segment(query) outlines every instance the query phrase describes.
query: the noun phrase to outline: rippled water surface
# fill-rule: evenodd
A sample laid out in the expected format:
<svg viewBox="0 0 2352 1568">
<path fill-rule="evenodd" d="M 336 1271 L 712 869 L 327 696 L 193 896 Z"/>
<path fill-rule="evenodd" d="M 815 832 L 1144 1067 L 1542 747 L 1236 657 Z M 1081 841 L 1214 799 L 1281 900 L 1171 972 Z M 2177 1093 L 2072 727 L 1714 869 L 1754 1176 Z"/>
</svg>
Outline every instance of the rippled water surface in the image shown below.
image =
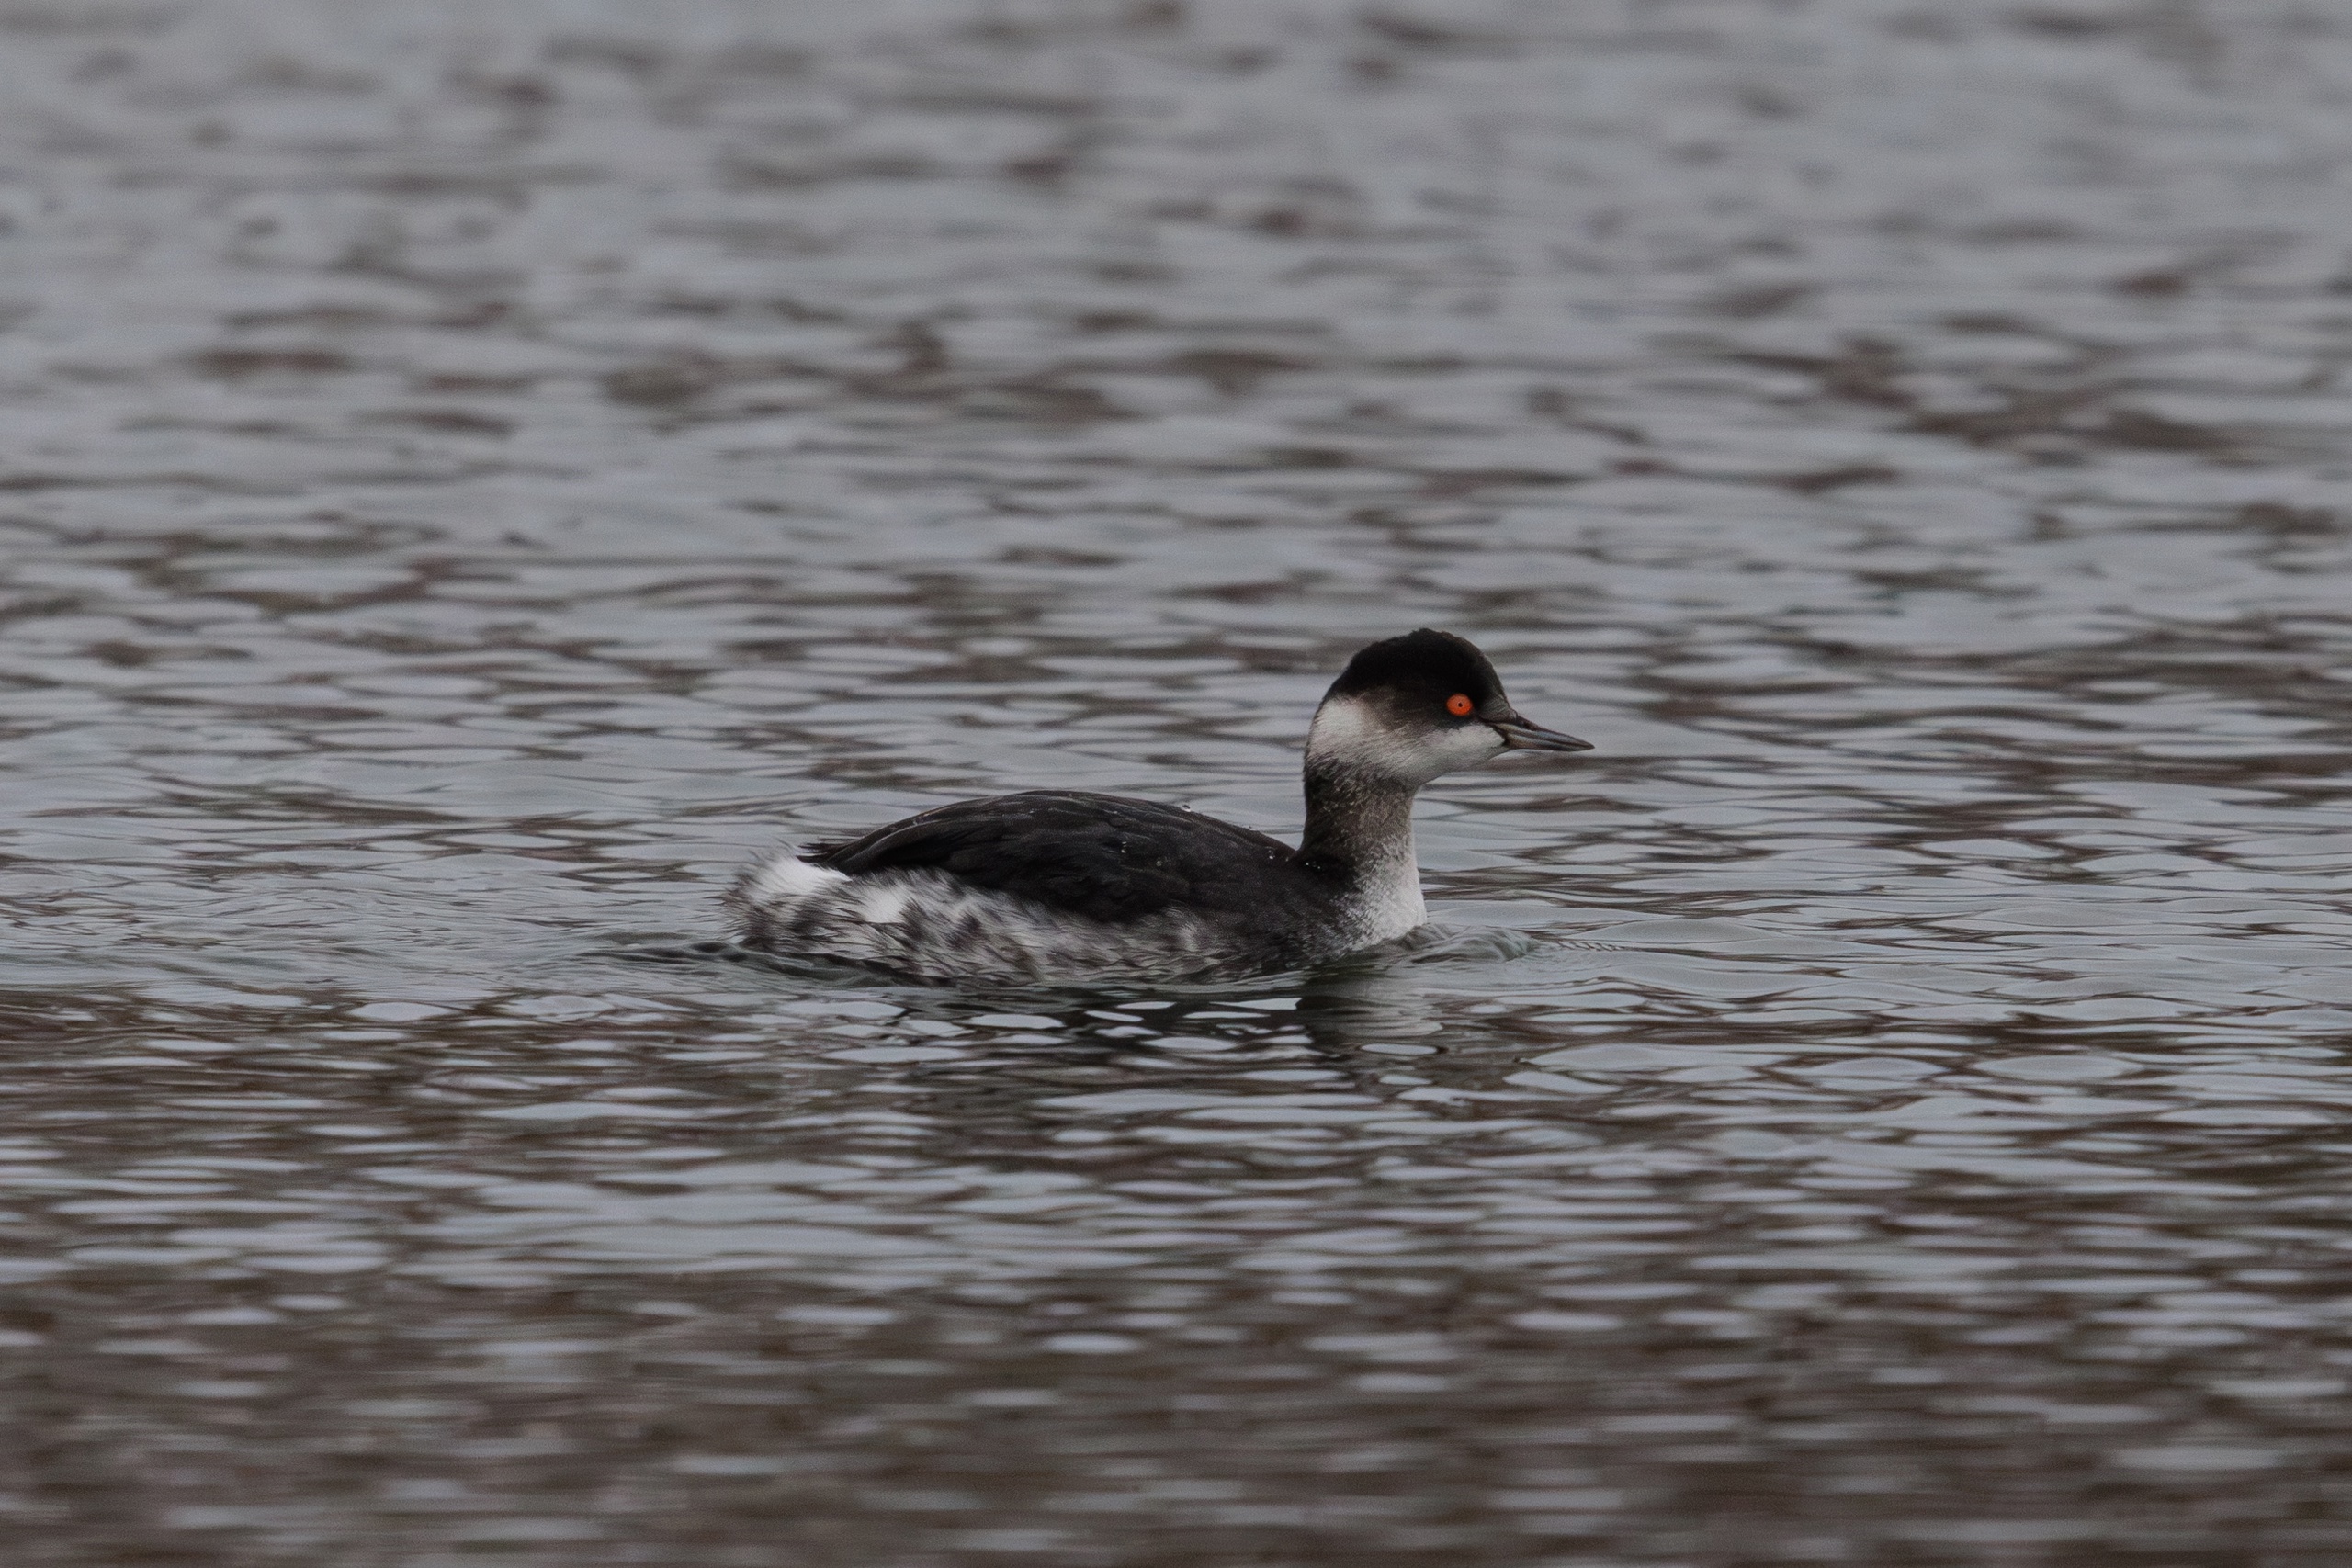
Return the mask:
<svg viewBox="0 0 2352 1568">
<path fill-rule="evenodd" d="M 0 9 L 0 1519 L 11 1564 L 1057 1565 L 2340 1564 L 2352 1555 L 2352 560 L 2344 379 L 2352 347 L 2352 15 L 2319 0 L 969 4 L 8 4 Z M 729 957 L 716 899 L 747 856 L 977 792 L 1048 783 L 1157 795 L 1288 833 L 1306 714 L 1354 646 L 1423 623 L 1477 637 L 1529 714 L 1600 747 L 1444 781 L 1420 813 L 1435 931 L 1408 951 L 1235 989 L 978 996 Z"/>
</svg>

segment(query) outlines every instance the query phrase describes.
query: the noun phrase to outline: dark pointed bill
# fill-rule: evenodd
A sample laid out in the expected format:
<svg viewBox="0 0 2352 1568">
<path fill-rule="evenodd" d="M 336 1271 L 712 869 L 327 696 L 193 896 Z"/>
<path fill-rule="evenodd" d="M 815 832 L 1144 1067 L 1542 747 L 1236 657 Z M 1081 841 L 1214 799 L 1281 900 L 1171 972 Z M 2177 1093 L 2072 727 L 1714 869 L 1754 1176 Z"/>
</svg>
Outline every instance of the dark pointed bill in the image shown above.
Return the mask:
<svg viewBox="0 0 2352 1568">
<path fill-rule="evenodd" d="M 1507 749 L 1563 752 L 1574 752 L 1593 750 L 1591 743 L 1566 734 L 1540 727 L 1515 714 L 1507 719 L 1488 722 L 1504 739 Z"/>
</svg>

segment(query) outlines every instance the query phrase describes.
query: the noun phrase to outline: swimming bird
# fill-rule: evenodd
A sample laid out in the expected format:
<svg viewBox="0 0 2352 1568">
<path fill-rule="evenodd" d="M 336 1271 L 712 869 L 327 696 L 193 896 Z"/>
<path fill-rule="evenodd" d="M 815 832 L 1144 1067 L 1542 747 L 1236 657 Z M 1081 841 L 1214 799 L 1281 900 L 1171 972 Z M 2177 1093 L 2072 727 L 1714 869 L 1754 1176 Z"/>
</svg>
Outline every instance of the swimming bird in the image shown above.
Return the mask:
<svg viewBox="0 0 2352 1568">
<path fill-rule="evenodd" d="M 779 852 L 744 872 L 727 897 L 744 945 L 782 954 L 846 960 L 941 982 L 1049 984 L 1161 979 L 1290 968 L 1393 941 L 1426 920 L 1410 818 L 1416 793 L 1434 779 L 1511 750 L 1586 751 L 1589 743 L 1532 724 L 1513 708 L 1488 659 L 1462 637 L 1423 628 L 1358 651 L 1322 698 L 1309 727 L 1303 758 L 1306 820 L 1299 846 L 1184 808 L 1102 794 L 1039 789 L 942 806 L 844 841 Z"/>
</svg>

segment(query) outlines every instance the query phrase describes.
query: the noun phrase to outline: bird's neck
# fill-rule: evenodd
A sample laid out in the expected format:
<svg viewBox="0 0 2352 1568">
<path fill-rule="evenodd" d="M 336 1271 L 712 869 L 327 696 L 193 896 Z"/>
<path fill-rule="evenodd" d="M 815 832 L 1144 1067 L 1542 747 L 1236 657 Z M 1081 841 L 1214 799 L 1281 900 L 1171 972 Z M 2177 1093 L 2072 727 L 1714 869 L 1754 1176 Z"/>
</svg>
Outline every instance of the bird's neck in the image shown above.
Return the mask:
<svg viewBox="0 0 2352 1568">
<path fill-rule="evenodd" d="M 1414 928 L 1425 918 L 1416 857 L 1411 815 L 1416 790 L 1355 769 L 1310 761 L 1305 777 L 1306 818 L 1300 852 L 1306 866 L 1337 882 L 1349 902 L 1359 906 L 1376 932 L 1368 932 L 1369 940 L 1385 940 Z"/>
</svg>

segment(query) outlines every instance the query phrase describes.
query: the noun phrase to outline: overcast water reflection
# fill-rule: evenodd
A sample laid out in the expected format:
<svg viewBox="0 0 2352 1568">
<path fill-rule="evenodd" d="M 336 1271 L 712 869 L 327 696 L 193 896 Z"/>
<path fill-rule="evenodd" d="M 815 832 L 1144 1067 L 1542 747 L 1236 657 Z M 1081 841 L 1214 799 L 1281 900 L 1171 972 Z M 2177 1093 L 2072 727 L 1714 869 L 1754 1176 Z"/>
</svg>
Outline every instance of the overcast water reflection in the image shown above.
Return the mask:
<svg viewBox="0 0 2352 1568">
<path fill-rule="evenodd" d="M 0 4 L 0 1519 L 11 1564 L 2341 1564 L 2352 1551 L 2351 558 L 2342 377 L 2352 361 L 2352 17 L 2309 1 L 1192 3 L 44 5 Z M 1424 623 L 1476 637 L 1529 714 L 1597 742 L 1583 759 L 1513 759 L 1431 790 L 1420 830 L 1436 930 L 1403 951 L 1242 987 L 982 996 L 754 961 L 722 947 L 718 894 L 749 855 L 970 794 L 1046 783 L 1148 795 L 1295 831 L 1296 747 L 1316 694 L 1356 645 Z"/>
</svg>

